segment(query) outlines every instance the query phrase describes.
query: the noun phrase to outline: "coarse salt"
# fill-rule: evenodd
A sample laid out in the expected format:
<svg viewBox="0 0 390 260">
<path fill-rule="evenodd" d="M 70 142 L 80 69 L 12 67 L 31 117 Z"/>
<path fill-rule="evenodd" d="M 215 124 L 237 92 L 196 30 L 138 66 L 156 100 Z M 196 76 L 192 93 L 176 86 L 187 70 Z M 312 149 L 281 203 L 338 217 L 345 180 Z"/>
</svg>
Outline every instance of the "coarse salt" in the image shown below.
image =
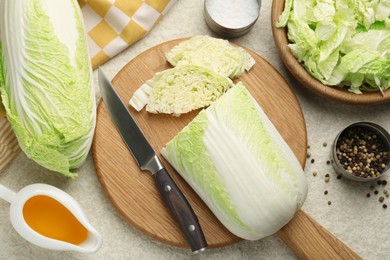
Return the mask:
<svg viewBox="0 0 390 260">
<path fill-rule="evenodd" d="M 241 28 L 250 25 L 258 16 L 260 7 L 258 0 L 211 0 L 206 3 L 206 7 L 209 14 L 215 22 L 225 27 L 230 28 Z"/>
</svg>

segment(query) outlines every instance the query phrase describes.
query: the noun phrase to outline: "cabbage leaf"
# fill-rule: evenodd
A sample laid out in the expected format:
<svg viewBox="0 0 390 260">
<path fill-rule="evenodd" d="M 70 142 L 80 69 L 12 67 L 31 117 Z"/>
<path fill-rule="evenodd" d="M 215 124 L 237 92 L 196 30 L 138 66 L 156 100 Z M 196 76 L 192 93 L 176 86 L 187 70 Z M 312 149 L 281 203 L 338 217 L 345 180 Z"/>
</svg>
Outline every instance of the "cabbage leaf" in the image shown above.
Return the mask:
<svg viewBox="0 0 390 260">
<path fill-rule="evenodd" d="M 382 91 L 390 87 L 388 68 L 390 56 L 390 1 L 376 0 L 286 0 L 285 8 L 276 25 L 280 27 L 287 27 L 288 38 L 290 42 L 289 46 L 292 53 L 311 75 L 326 85 L 333 86 L 346 87 L 353 93 L 360 94 L 364 91 Z"/>
</svg>

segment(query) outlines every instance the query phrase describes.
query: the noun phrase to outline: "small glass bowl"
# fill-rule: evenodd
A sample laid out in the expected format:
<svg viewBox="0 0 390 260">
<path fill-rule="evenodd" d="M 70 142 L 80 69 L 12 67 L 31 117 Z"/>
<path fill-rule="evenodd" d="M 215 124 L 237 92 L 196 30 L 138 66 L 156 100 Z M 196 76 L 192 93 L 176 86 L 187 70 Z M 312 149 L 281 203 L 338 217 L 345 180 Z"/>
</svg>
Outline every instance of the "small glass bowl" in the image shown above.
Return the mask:
<svg viewBox="0 0 390 260">
<path fill-rule="evenodd" d="M 260 13 L 261 5 L 261 0 L 258 0 L 258 9 L 257 16 L 251 21 L 247 24 L 242 26 L 238 26 L 234 27 L 226 25 L 216 21 L 209 9 L 209 3 L 214 0 L 205 0 L 204 3 L 204 14 L 206 23 L 211 30 L 220 35 L 227 38 L 231 38 L 238 37 L 246 33 L 251 29 L 258 19 Z"/>
<path fill-rule="evenodd" d="M 364 128 L 376 134 L 378 138 L 380 138 L 387 152 L 390 153 L 390 136 L 388 132 L 382 127 L 374 123 L 370 122 L 357 122 L 348 126 L 341 131 L 339 133 L 336 137 L 333 143 L 331 153 L 332 165 L 336 172 L 346 178 L 352 180 L 362 182 L 367 182 L 376 180 L 382 178 L 390 172 L 390 159 L 389 155 L 385 164 L 385 168 L 381 172 L 380 176 L 369 177 L 365 177 L 357 176 L 353 174 L 346 171 L 340 162 L 337 156 L 337 143 L 340 138 L 348 131 L 355 128 Z"/>
</svg>

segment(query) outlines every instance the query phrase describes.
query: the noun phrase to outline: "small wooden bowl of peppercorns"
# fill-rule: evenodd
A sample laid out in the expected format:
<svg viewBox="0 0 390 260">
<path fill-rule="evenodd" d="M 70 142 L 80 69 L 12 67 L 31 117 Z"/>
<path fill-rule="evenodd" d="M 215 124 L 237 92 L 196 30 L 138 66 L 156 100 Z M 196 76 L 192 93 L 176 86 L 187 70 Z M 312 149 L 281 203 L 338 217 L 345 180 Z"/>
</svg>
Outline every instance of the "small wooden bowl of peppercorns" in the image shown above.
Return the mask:
<svg viewBox="0 0 390 260">
<path fill-rule="evenodd" d="M 381 178 L 390 171 L 390 135 L 383 127 L 371 122 L 358 122 L 345 127 L 337 136 L 333 144 L 331 158 L 332 156 L 332 164 L 336 172 L 349 179 L 362 182 L 375 180 Z"/>
</svg>

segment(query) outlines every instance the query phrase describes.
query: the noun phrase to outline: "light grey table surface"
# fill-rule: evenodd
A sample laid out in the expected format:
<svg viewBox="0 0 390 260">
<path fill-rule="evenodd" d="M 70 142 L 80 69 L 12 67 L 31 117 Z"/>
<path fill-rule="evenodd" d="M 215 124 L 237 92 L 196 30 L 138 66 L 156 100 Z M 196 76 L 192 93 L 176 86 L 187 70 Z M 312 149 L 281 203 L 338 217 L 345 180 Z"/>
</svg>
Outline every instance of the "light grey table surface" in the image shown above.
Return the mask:
<svg viewBox="0 0 390 260">
<path fill-rule="evenodd" d="M 282 63 L 279 57 L 273 40 L 270 17 L 272 0 L 263 0 L 260 17 L 252 30 L 247 34 L 232 41 L 250 48 L 272 64 L 288 82 L 296 94 L 301 105 L 305 118 L 311 155 L 315 162 L 307 161 L 305 169 L 309 185 L 309 193 L 303 209 L 310 216 L 365 259 L 390 259 L 390 209 L 384 210 L 375 195 L 367 199 L 366 194 L 370 191 L 369 184 L 355 183 L 345 180 L 336 180 L 333 169 L 325 163 L 329 159 L 330 145 L 338 132 L 349 123 L 366 120 L 377 123 L 390 130 L 390 115 L 389 104 L 362 106 L 349 105 L 324 99 L 307 90 L 291 76 Z M 46 183 L 59 187 L 71 195 L 80 203 L 91 222 L 103 236 L 103 246 L 96 254 L 86 255 L 70 252 L 59 252 L 42 249 L 23 240 L 13 229 L 9 220 L 9 205 L 4 201 L 0 201 L 0 259 L 223 259 L 296 259 L 294 253 L 275 235 L 258 241 L 242 241 L 233 245 L 210 250 L 200 255 L 192 255 L 188 250 L 172 247 L 152 239 L 143 234 L 130 225 L 125 220 L 115 209 L 103 191 L 96 175 L 91 154 L 79 171 L 79 177 L 75 180 L 69 180 L 38 165 L 20 152 L 17 157 L 0 175 L 0 183 L 16 191 L 27 185 L 35 183 Z M 123 66 L 140 53 L 160 43 L 173 39 L 207 34 L 216 37 L 205 24 L 203 13 L 203 1 L 178 0 L 163 20 L 145 37 L 102 66 L 109 78 L 113 78 Z M 324 176 L 327 172 L 331 175 L 330 183 L 325 183 Z M 94 81 L 97 88 L 97 71 L 94 71 Z M 312 176 L 312 171 L 319 171 L 316 177 Z M 384 187 L 375 185 L 381 193 Z M 325 196 L 323 190 L 328 190 L 329 194 Z M 97 100 L 101 99 L 97 89 Z M 327 147 L 322 146 L 324 142 L 328 143 Z M 390 199 L 386 199 L 385 203 L 389 203 Z M 329 207 L 328 201 L 333 202 Z"/>
</svg>

